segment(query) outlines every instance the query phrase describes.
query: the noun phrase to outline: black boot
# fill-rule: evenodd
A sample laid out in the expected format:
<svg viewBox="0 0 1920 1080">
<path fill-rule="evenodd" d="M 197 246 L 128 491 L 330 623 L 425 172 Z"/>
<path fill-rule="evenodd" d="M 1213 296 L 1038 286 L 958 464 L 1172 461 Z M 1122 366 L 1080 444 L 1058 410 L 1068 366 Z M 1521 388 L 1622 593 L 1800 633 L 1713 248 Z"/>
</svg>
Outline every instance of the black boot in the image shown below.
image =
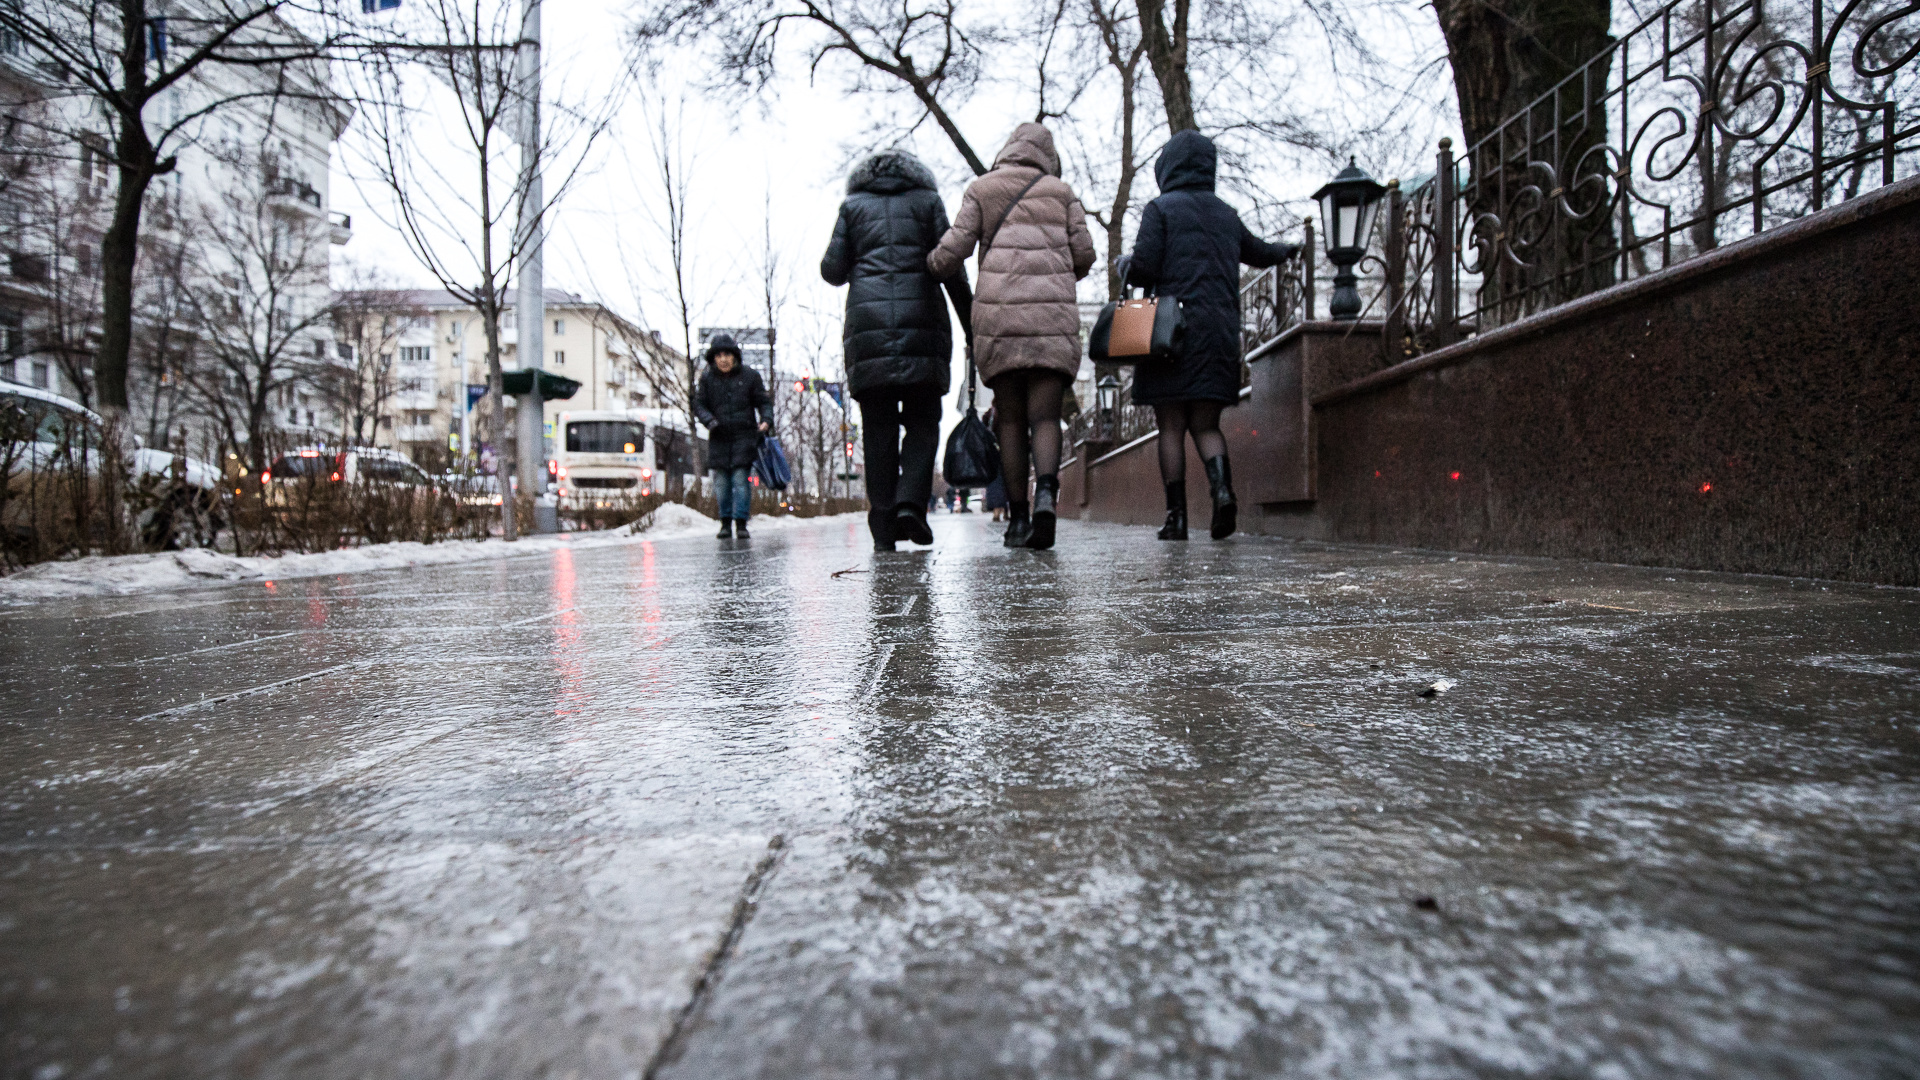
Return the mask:
<svg viewBox="0 0 1920 1080">
<path fill-rule="evenodd" d="M 747 527 L 747 520 L 743 518 L 735 520 L 735 536 L 739 539 L 750 539 L 750 534 Z"/>
<path fill-rule="evenodd" d="M 1183 480 L 1165 484 L 1167 514 L 1165 523 L 1157 535 L 1159 539 L 1184 541 L 1188 539 L 1188 518 L 1185 481 Z"/>
<path fill-rule="evenodd" d="M 720 528 L 716 535 L 717 539 L 731 539 L 733 536 L 733 522 L 731 518 L 720 518 Z"/>
<path fill-rule="evenodd" d="M 1032 525 L 1029 515 L 1029 505 L 1024 501 L 1010 501 L 1008 515 L 1008 526 L 1004 533 L 1003 546 L 1010 548 L 1024 547 L 1032 534 Z"/>
<path fill-rule="evenodd" d="M 893 524 L 893 535 L 921 545 L 930 545 L 935 541 L 925 515 L 924 507 L 911 502 L 901 502 L 896 507 Z"/>
<path fill-rule="evenodd" d="M 1057 474 L 1046 474 L 1036 477 L 1034 500 L 1032 506 L 1032 524 L 1031 533 L 1026 546 L 1038 550 L 1050 549 L 1054 545 L 1056 529 L 1056 507 L 1059 484 Z"/>
<path fill-rule="evenodd" d="M 1231 472 L 1227 456 L 1223 454 L 1205 461 L 1213 507 L 1210 535 L 1215 540 L 1228 538 L 1237 530 L 1237 504 L 1231 485 Z"/>
</svg>

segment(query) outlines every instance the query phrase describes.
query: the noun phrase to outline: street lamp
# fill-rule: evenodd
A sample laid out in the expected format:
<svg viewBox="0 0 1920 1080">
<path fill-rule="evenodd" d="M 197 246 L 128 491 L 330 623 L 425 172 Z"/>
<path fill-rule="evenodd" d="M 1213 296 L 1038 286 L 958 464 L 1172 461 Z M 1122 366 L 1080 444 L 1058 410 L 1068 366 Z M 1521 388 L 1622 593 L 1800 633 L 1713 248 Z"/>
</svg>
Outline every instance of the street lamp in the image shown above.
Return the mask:
<svg viewBox="0 0 1920 1080">
<path fill-rule="evenodd" d="M 1110 371 L 1096 382 L 1096 406 L 1100 424 L 1100 434 L 1103 439 L 1111 439 L 1111 435 L 1120 384 Z"/>
<path fill-rule="evenodd" d="M 1355 319 L 1362 309 L 1353 267 L 1364 255 L 1380 198 L 1387 190 L 1356 165 L 1350 156 L 1349 166 L 1312 196 L 1319 204 L 1327 256 L 1335 265 L 1334 290 L 1328 312 L 1335 319 Z"/>
</svg>

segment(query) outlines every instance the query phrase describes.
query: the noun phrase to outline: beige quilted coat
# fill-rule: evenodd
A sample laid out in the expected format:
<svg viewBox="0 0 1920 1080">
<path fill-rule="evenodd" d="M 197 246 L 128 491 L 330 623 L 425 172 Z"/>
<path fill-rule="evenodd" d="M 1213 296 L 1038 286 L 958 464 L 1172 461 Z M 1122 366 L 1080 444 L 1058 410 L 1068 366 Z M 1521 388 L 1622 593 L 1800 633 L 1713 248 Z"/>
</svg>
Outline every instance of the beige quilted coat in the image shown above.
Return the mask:
<svg viewBox="0 0 1920 1080">
<path fill-rule="evenodd" d="M 994 168 L 968 186 L 951 228 L 928 257 L 929 271 L 942 280 L 953 277 L 1006 207 L 1038 173 L 1045 174 L 1009 213 L 978 268 L 972 313 L 975 359 L 983 378 L 990 383 L 1004 372 L 1026 369 L 1053 370 L 1071 379 L 1078 371 L 1082 350 L 1075 283 L 1094 265 L 1095 254 L 1081 202 L 1060 178 L 1060 163 L 1050 131 L 1039 123 L 1022 123 L 995 158 Z"/>
</svg>

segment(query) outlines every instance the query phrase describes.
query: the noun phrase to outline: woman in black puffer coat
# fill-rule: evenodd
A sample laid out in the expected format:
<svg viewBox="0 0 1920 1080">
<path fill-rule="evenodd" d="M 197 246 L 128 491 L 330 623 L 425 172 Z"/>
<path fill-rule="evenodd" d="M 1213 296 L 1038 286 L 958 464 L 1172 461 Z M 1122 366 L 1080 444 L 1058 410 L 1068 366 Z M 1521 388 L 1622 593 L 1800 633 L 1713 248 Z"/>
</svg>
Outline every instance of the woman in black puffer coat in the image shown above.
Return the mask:
<svg viewBox="0 0 1920 1080">
<path fill-rule="evenodd" d="M 773 411 L 771 398 L 759 373 L 743 365 L 740 349 L 730 335 L 716 334 L 711 341 L 705 355 L 708 366 L 697 382 L 694 405 L 697 420 L 709 431 L 708 462 L 715 489 L 717 513 L 721 520 L 720 539 L 736 535 L 747 539 L 751 491 L 749 474 L 765 435 L 772 431 Z"/>
<path fill-rule="evenodd" d="M 948 388 L 953 341 L 943 286 L 927 269 L 927 257 L 949 226 L 931 171 L 909 153 L 892 151 L 870 156 L 852 171 L 831 242 L 821 262 L 821 274 L 830 285 L 849 285 L 842 339 L 850 393 L 860 403 L 870 508 L 869 525 L 876 550 L 892 550 L 897 537 L 928 544 L 933 540 L 926 518 L 943 396 Z M 971 294 L 963 271 L 944 287 L 969 337 Z"/>
<path fill-rule="evenodd" d="M 1236 527 L 1236 506 L 1224 441 L 1219 428 L 1220 411 L 1238 401 L 1242 355 L 1238 266 L 1271 267 L 1298 254 L 1298 245 L 1267 243 L 1250 234 L 1233 209 L 1214 194 L 1217 155 L 1212 141 L 1194 131 L 1181 131 L 1172 137 L 1156 161 L 1155 174 L 1162 194 L 1146 205 L 1126 281 L 1180 300 L 1187 324 L 1181 351 L 1170 364 L 1137 368 L 1132 393 L 1134 404 L 1153 406 L 1159 426 L 1158 453 L 1169 513 L 1160 538 L 1186 540 L 1185 439 L 1189 433 L 1207 470 L 1214 510 L 1210 531 L 1215 540 L 1231 535 Z"/>
</svg>

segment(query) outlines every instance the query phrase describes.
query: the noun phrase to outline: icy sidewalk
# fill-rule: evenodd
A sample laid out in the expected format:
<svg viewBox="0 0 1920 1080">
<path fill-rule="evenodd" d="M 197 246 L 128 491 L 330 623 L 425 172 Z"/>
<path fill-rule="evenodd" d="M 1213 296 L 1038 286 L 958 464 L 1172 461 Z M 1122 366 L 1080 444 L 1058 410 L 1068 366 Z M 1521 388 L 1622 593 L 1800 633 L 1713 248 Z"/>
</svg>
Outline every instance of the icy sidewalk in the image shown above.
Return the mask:
<svg viewBox="0 0 1920 1080">
<path fill-rule="evenodd" d="M 600 531 L 524 537 L 511 544 L 499 539 L 447 541 L 433 544 L 398 542 L 316 553 L 241 558 L 204 549 L 108 557 L 99 556 L 40 564 L 0 579 L 0 604 L 16 605 L 55 600 L 167 592 L 258 581 L 287 580 L 545 554 L 561 549 L 580 550 L 713 534 L 717 521 L 679 503 L 666 503 L 631 525 Z M 765 517 L 750 520 L 755 531 L 781 530 L 827 518 Z"/>
</svg>

